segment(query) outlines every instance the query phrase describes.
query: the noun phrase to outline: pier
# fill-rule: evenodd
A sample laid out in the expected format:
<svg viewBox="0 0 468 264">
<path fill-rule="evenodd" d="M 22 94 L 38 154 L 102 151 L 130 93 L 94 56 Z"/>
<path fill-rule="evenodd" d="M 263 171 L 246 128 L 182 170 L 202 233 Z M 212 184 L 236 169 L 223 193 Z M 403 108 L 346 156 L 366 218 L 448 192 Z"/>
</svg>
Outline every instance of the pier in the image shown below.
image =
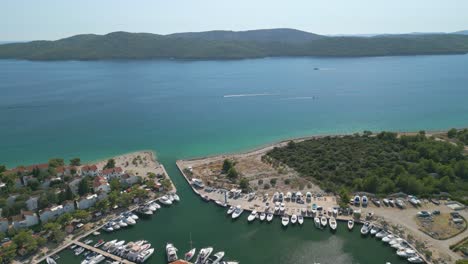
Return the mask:
<svg viewBox="0 0 468 264">
<path fill-rule="evenodd" d="M 110 258 L 121 263 L 128 264 L 135 264 L 135 262 L 132 262 L 120 257 L 107 252 L 100 249 L 94 247 L 90 245 L 85 244 L 79 241 L 74 241 L 73 244 L 75 244 L 88 250 L 95 252 L 104 256 L 107 258 Z"/>
</svg>

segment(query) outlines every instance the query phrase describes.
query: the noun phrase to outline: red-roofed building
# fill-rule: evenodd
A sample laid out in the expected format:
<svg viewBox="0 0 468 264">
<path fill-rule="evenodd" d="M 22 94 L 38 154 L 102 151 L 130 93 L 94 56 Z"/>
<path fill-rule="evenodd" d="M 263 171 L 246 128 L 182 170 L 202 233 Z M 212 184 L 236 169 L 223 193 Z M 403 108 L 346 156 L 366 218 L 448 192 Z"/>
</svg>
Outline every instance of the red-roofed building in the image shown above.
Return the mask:
<svg viewBox="0 0 468 264">
<path fill-rule="evenodd" d="M 94 176 L 92 177 L 99 175 L 99 171 L 96 165 L 86 165 L 81 168 L 81 174 L 84 176 Z"/>
<path fill-rule="evenodd" d="M 105 177 L 109 180 L 114 178 L 121 177 L 119 176 L 123 175 L 123 169 L 120 167 L 116 167 L 114 168 L 106 169 L 101 171 L 101 175 Z"/>
<path fill-rule="evenodd" d="M 107 193 L 111 191 L 110 186 L 106 178 L 105 178 L 101 176 L 98 176 L 94 178 L 93 185 L 94 192 L 96 193 L 100 191 L 106 192 Z"/>
</svg>

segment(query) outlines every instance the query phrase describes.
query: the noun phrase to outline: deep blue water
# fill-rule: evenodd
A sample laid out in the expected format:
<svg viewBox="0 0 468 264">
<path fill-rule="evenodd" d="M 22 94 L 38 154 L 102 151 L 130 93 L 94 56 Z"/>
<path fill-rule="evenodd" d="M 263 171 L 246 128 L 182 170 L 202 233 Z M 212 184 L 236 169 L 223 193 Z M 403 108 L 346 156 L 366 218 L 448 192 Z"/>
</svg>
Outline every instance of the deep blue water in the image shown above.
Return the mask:
<svg viewBox="0 0 468 264">
<path fill-rule="evenodd" d="M 70 158 L 78 156 L 87 161 L 99 159 L 136 150 L 148 149 L 155 150 L 177 185 L 184 201 L 160 216 L 124 235 L 128 237 L 150 234 L 152 243 L 160 249 L 166 241 L 173 241 L 177 245 L 186 244 L 188 233 L 192 232 L 199 245 L 215 245 L 244 263 L 295 263 L 303 256 L 326 263 L 378 263 L 390 260 L 394 263 L 400 262 L 390 249 L 370 240 L 358 240 L 359 235 L 343 232 L 333 235 L 299 230 L 282 232 L 280 228 L 257 225 L 249 226 L 224 220 L 224 212 L 197 201 L 173 165 L 176 159 L 244 150 L 281 139 L 316 134 L 349 133 L 367 130 L 434 130 L 468 126 L 468 55 L 444 56 L 379 57 L 373 58 L 277 58 L 231 61 L 157 61 L 39 62 L 0 60 L 0 164 L 11 166 L 47 161 L 50 157 Z M 281 256 L 258 254 L 258 246 L 264 251 L 281 252 Z M 164 259 L 160 250 L 153 263 Z M 159 228 L 169 223 L 171 228 Z"/>
</svg>

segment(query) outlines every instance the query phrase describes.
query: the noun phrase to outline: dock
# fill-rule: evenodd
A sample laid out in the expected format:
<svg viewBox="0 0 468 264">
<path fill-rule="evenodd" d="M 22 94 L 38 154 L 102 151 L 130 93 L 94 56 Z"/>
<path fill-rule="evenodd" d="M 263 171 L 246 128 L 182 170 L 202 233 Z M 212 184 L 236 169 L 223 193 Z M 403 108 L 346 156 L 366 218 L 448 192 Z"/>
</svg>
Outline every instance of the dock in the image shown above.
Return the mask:
<svg viewBox="0 0 468 264">
<path fill-rule="evenodd" d="M 135 262 L 132 262 L 120 257 L 107 252 L 89 245 L 83 243 L 79 241 L 74 241 L 73 244 L 75 244 L 88 250 L 95 252 L 104 256 L 107 258 L 110 258 L 121 263 L 128 264 L 135 264 Z"/>
</svg>

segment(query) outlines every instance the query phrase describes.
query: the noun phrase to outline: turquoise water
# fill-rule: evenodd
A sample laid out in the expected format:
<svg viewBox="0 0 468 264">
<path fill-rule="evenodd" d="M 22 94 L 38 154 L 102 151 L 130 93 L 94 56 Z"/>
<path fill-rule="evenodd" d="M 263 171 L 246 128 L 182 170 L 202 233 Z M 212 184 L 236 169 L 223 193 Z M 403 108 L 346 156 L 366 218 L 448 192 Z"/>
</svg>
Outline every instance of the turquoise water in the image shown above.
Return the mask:
<svg viewBox="0 0 468 264">
<path fill-rule="evenodd" d="M 361 239 L 357 232 L 348 233 L 343 226 L 335 235 L 315 230 L 309 222 L 302 228 L 281 229 L 278 221 L 271 224 L 247 224 L 244 219 L 234 222 L 225 217 L 224 211 L 212 205 L 205 205 L 190 190 L 174 166 L 175 159 L 245 150 L 281 139 L 314 134 L 347 133 L 365 130 L 433 130 L 468 126 L 468 94 L 466 69 L 468 65 L 468 55 L 432 56 L 357 58 L 348 59 L 287 58 L 228 61 L 161 61 L 37 62 L 0 60 L 0 124 L 0 162 L 9 166 L 45 161 L 50 157 L 70 158 L 77 156 L 89 161 L 137 150 L 148 149 L 154 150 L 176 183 L 183 201 L 178 205 L 162 211 L 152 219 L 129 230 L 110 235 L 126 239 L 148 239 L 156 246 L 157 252 L 150 263 L 163 263 L 162 246 L 170 240 L 184 252 L 188 247 L 189 232 L 198 248 L 211 245 L 243 263 L 367 263 L 404 263 L 396 257 L 391 249 L 372 239 Z"/>
</svg>

